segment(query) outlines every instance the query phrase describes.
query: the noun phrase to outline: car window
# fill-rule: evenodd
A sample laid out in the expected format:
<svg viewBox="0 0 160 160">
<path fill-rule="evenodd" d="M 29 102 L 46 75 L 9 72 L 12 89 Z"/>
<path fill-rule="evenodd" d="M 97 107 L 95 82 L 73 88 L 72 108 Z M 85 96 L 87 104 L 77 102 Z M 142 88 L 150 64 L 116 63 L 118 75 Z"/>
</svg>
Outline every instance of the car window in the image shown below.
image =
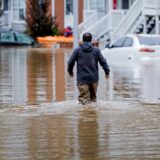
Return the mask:
<svg viewBox="0 0 160 160">
<path fill-rule="evenodd" d="M 126 39 L 126 37 L 121 37 L 123 38 L 118 39 L 115 43 L 111 45 L 111 48 L 123 47 L 123 45 Z"/>
<path fill-rule="evenodd" d="M 17 41 L 22 43 L 31 44 L 33 41 L 34 40 L 25 34 L 21 33 L 16 33 L 16 39 Z"/>
<path fill-rule="evenodd" d="M 138 39 L 141 45 L 160 45 L 160 37 L 150 37 L 138 36 Z"/>
<path fill-rule="evenodd" d="M 14 36 L 12 32 L 1 32 L 1 36 L 0 41 L 9 42 L 15 42 Z"/>
<path fill-rule="evenodd" d="M 123 42 L 123 47 L 129 47 L 133 46 L 133 39 L 131 37 L 127 37 L 125 40 L 124 44 Z"/>
</svg>

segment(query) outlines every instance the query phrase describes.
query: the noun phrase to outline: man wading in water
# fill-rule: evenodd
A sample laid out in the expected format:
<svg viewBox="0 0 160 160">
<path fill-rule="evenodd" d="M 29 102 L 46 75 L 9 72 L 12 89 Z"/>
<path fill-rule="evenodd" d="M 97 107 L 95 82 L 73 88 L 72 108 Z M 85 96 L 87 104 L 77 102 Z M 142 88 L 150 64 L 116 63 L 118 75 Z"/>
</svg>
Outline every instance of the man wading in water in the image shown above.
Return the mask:
<svg viewBox="0 0 160 160">
<path fill-rule="evenodd" d="M 79 91 L 79 95 L 78 99 L 80 103 L 84 105 L 91 102 L 96 102 L 96 95 L 98 84 L 99 77 L 98 74 L 98 62 L 99 62 L 103 69 L 105 73 L 107 79 L 108 79 L 110 70 L 105 58 L 103 56 L 100 50 L 96 47 L 92 45 L 91 40 L 92 42 L 92 37 L 91 33 L 84 33 L 83 36 L 83 43 L 75 49 L 74 50 L 69 60 L 68 65 L 68 71 L 70 76 L 73 76 L 73 68 L 75 64 L 75 60 L 77 63 L 77 86 Z"/>
</svg>

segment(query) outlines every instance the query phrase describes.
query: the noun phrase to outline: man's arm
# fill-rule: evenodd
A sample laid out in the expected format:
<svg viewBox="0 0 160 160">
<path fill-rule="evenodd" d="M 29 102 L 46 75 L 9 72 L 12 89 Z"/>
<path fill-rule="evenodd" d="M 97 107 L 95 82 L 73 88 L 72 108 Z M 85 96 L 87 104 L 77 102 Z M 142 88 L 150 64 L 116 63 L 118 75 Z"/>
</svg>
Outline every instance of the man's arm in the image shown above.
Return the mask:
<svg viewBox="0 0 160 160">
<path fill-rule="evenodd" d="M 109 68 L 108 64 L 106 60 L 103 56 L 100 50 L 98 48 L 98 59 L 100 64 L 105 72 L 106 78 L 110 77 L 109 76 L 110 69 Z"/>
<path fill-rule="evenodd" d="M 77 47 L 73 52 L 68 62 L 68 72 L 70 76 L 73 76 L 73 67 L 74 67 L 77 56 L 77 49 L 78 51 Z"/>
</svg>

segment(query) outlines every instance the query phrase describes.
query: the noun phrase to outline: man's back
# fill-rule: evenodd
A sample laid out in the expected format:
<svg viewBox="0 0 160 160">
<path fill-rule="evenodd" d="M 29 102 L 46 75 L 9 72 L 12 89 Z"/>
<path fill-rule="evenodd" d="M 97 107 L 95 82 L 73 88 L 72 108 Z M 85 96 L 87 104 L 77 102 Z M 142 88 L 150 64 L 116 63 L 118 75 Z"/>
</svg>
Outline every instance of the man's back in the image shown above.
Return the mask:
<svg viewBox="0 0 160 160">
<path fill-rule="evenodd" d="M 81 83 L 86 83 L 88 84 L 97 82 L 99 78 L 98 75 L 98 60 L 105 70 L 106 74 L 109 71 L 108 66 L 106 63 L 106 61 L 103 57 L 99 49 L 98 48 L 93 46 L 92 43 L 88 42 L 84 42 L 84 43 L 79 46 L 79 47 L 75 49 L 69 62 L 69 69 L 73 70 L 72 69 L 73 64 L 76 60 L 77 62 L 77 81 Z"/>
</svg>

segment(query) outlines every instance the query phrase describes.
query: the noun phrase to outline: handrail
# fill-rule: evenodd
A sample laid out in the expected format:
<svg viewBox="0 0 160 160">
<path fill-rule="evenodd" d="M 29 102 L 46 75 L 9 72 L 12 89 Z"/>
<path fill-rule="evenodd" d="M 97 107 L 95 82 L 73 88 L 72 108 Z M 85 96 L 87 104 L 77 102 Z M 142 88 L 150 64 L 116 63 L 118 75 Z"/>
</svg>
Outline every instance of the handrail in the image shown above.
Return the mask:
<svg viewBox="0 0 160 160">
<path fill-rule="evenodd" d="M 80 24 L 79 25 L 79 34 L 83 34 L 82 33 L 88 26 L 91 26 L 89 25 L 95 23 L 98 17 L 98 16 L 97 12 L 95 12 L 84 21 Z"/>
<path fill-rule="evenodd" d="M 130 27 L 135 21 L 138 16 L 142 10 L 143 8 L 143 1 L 141 0 L 136 0 L 133 4 L 130 9 L 124 17 L 123 19 L 116 28 L 114 32 L 113 31 L 112 39 L 113 37 L 112 41 L 116 40 L 115 39 L 120 37 L 121 35 L 126 34 Z"/>
<path fill-rule="evenodd" d="M 95 40 L 96 39 L 98 38 L 98 34 L 100 33 L 97 33 L 102 31 L 102 26 L 104 29 L 104 26 L 107 30 L 109 27 L 109 23 L 110 15 L 108 14 L 104 16 L 98 21 L 94 24 L 92 26 L 88 27 L 86 31 L 92 33 Z"/>
<path fill-rule="evenodd" d="M 136 21 L 136 23 L 132 26 L 130 27 L 129 32 L 130 33 L 134 33 L 134 32 L 139 25 L 143 23 L 144 19 L 145 18 L 141 15 L 140 14 Z"/>
<path fill-rule="evenodd" d="M 110 31 L 114 30 L 116 27 L 117 23 L 121 23 L 120 22 L 123 18 L 125 14 L 123 13 L 126 11 L 122 10 L 113 10 L 109 13 L 99 21 L 99 25 L 98 23 L 97 26 L 99 29 L 99 30 L 96 35 L 97 35 L 97 39 L 98 39 L 105 34 Z"/>
<path fill-rule="evenodd" d="M 85 32 L 89 32 L 92 33 L 93 37 L 93 38 L 97 40 L 98 39 L 105 34 L 111 30 L 112 30 L 116 27 L 117 23 L 116 25 L 115 22 L 119 22 L 123 19 L 124 15 L 124 12 L 126 11 L 122 10 L 114 10 L 116 11 L 112 10 L 114 11 L 110 12 L 101 18 L 95 23 L 91 25 L 88 25 L 88 27 L 85 31 Z M 80 36 L 81 38 L 82 34 L 82 32 Z"/>
</svg>

